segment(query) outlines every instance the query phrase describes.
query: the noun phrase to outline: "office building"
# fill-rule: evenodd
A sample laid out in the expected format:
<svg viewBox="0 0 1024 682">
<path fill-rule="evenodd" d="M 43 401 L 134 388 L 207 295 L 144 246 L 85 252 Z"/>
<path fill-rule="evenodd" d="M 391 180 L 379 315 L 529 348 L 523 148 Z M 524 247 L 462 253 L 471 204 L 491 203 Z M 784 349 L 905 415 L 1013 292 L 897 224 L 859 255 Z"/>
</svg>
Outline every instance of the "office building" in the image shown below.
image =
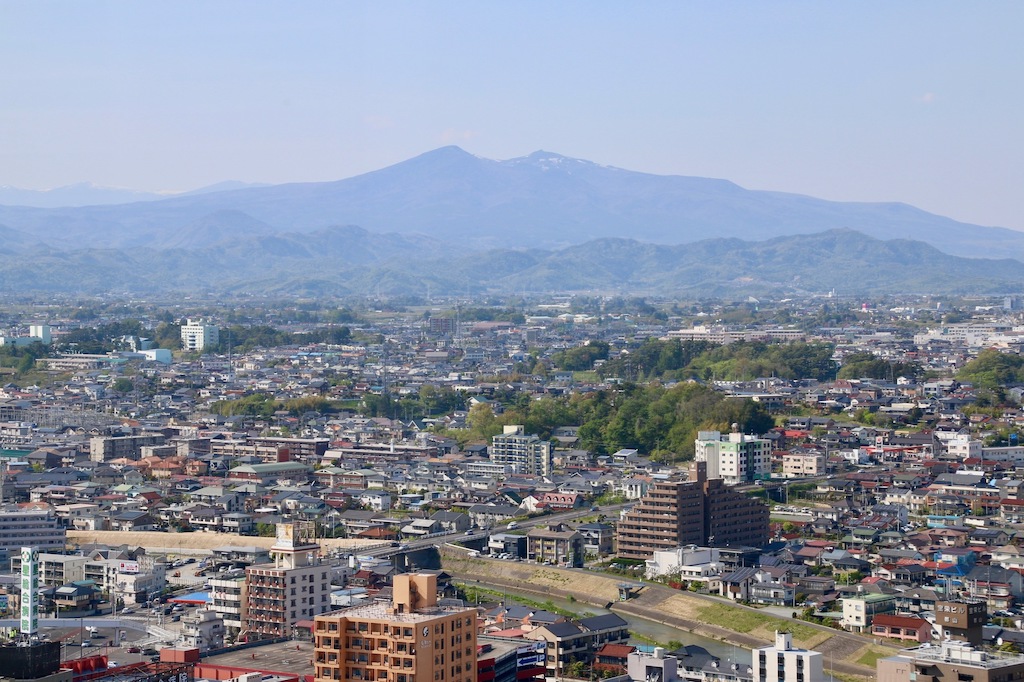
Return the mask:
<svg viewBox="0 0 1024 682">
<path fill-rule="evenodd" d="M 720 479 L 709 479 L 706 474 L 706 462 L 693 462 L 690 467 L 687 481 L 663 481 L 655 483 L 635 506 L 624 514 L 618 526 L 617 545 L 619 557 L 649 560 L 657 550 L 672 550 L 680 546 L 693 545 L 712 547 L 763 546 L 768 538 L 768 508 L 762 501 L 731 489 Z"/>
<path fill-rule="evenodd" d="M 245 593 L 247 597 L 245 637 L 247 641 L 291 636 L 293 627 L 298 620 L 308 620 L 330 609 L 330 566 L 319 559 L 320 546 L 306 537 L 300 524 L 278 523 L 277 528 L 277 541 L 270 549 L 271 562 L 247 567 L 245 575 Z"/>
<path fill-rule="evenodd" d="M 316 617 L 314 628 L 316 682 L 335 680 L 370 680 L 394 682 L 477 682 L 477 647 L 476 612 L 474 608 L 462 606 L 439 606 L 437 599 L 437 577 L 432 574 L 402 574 L 394 576 L 392 604 L 375 603 L 351 607 Z"/>
<path fill-rule="evenodd" d="M 707 462 L 707 475 L 709 479 L 722 479 L 728 484 L 739 484 L 770 478 L 771 470 L 771 441 L 735 432 L 723 436 L 719 431 L 700 431 L 695 442 L 695 462 Z"/>
<path fill-rule="evenodd" d="M 974 646 L 980 646 L 983 642 L 983 628 L 988 622 L 988 610 L 985 602 L 977 599 L 972 601 L 936 601 L 934 609 L 934 625 L 941 639 L 952 639 L 966 642 Z"/>
<path fill-rule="evenodd" d="M 550 474 L 552 466 L 551 442 L 541 440 L 536 434 L 525 435 L 523 425 L 505 425 L 502 434 L 493 436 L 491 447 L 487 451 L 491 461 L 497 464 L 510 466 L 512 471 L 518 474 L 524 474 L 545 476 Z"/>
<path fill-rule="evenodd" d="M 754 675 L 754 682 L 824 682 L 823 661 L 821 652 L 793 647 L 791 634 L 787 632 L 776 632 L 774 645 L 753 649 L 752 664 Z"/>
<path fill-rule="evenodd" d="M 194 321 L 188 318 L 187 323 L 181 326 L 181 339 L 182 349 L 188 351 L 199 351 L 216 346 L 219 342 L 219 328 L 213 325 L 205 324 L 201 321 Z"/>
</svg>

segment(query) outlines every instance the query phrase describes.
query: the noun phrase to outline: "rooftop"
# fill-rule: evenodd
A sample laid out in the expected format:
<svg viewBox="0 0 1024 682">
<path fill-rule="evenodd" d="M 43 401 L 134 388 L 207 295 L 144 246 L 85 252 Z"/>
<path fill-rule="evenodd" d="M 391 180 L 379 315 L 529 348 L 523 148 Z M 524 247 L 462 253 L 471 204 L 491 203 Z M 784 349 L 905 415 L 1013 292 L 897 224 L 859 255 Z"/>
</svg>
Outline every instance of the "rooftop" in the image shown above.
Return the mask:
<svg viewBox="0 0 1024 682">
<path fill-rule="evenodd" d="M 919 662 L 928 662 L 957 664 L 989 669 L 1015 665 L 1024 665 L 1024 655 L 976 649 L 963 642 L 955 641 L 944 641 L 938 646 L 925 644 L 915 648 L 905 650 L 900 654 Z"/>
<path fill-rule="evenodd" d="M 332 618 L 343 617 L 351 619 L 375 620 L 404 623 L 416 623 L 431 620 L 440 616 L 464 612 L 476 612 L 472 607 L 437 606 L 419 609 L 412 613 L 397 613 L 390 604 L 377 603 L 355 606 L 323 614 L 317 618 Z"/>
</svg>

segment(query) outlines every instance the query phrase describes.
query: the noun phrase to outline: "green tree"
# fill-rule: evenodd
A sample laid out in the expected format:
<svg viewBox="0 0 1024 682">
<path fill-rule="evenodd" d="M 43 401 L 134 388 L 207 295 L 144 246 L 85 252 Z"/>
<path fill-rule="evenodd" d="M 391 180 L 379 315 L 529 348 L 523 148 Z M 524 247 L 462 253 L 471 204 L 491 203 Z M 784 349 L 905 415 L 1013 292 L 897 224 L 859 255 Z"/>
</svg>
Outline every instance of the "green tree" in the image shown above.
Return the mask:
<svg viewBox="0 0 1024 682">
<path fill-rule="evenodd" d="M 492 437 L 502 432 L 502 425 L 495 416 L 492 407 L 485 403 L 478 403 L 471 407 L 467 416 L 467 423 L 470 440 L 489 442 Z"/>
<path fill-rule="evenodd" d="M 966 363 L 957 375 L 958 380 L 971 383 L 977 386 L 991 390 L 1013 384 L 1024 382 L 1024 357 L 1015 354 L 1003 353 L 993 349 L 985 349 L 976 358 Z"/>
<path fill-rule="evenodd" d="M 553 355 L 552 360 L 556 366 L 562 369 L 572 371 L 582 371 L 592 369 L 596 361 L 607 359 L 610 347 L 608 343 L 601 341 L 590 341 L 583 345 Z"/>
<path fill-rule="evenodd" d="M 111 383 L 111 390 L 115 391 L 115 392 L 124 394 L 132 391 L 134 387 L 134 383 L 131 379 L 124 377 L 120 377 Z"/>
</svg>

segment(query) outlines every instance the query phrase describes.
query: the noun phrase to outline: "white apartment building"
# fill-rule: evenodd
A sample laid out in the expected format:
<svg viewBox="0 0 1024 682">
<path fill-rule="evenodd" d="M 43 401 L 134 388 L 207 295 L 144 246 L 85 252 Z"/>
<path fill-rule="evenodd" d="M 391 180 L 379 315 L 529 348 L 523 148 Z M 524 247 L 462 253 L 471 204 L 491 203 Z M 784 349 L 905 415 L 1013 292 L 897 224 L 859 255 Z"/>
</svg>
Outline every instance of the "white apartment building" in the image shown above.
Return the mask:
<svg viewBox="0 0 1024 682">
<path fill-rule="evenodd" d="M 213 325 L 205 324 L 201 321 L 194 321 L 188 318 L 187 323 L 181 326 L 181 337 L 182 349 L 188 351 L 200 351 L 206 348 L 214 346 L 219 343 L 219 328 Z"/>
<path fill-rule="evenodd" d="M 948 455 L 961 461 L 970 458 L 980 458 L 982 455 L 983 442 L 979 440 L 973 439 L 968 434 L 957 434 L 946 441 Z"/>
<path fill-rule="evenodd" d="M 820 652 L 792 647 L 792 634 L 785 632 L 776 632 L 775 642 L 774 646 L 767 646 L 753 649 L 752 665 L 754 674 L 753 682 L 824 682 L 823 658 Z"/>
<path fill-rule="evenodd" d="M 523 425 L 505 425 L 502 434 L 493 437 L 491 446 L 488 451 L 489 457 L 493 463 L 510 466 L 515 473 L 546 476 L 550 474 L 552 467 L 552 451 L 550 442 L 541 440 L 537 434 L 525 435 Z"/>
<path fill-rule="evenodd" d="M 465 471 L 468 476 L 478 476 L 488 478 L 503 478 L 512 473 L 512 468 L 510 465 L 489 461 L 481 461 L 477 462 L 471 462 L 466 465 Z"/>
<path fill-rule="evenodd" d="M 771 441 L 754 436 L 733 432 L 724 437 L 719 431 L 700 431 L 695 442 L 695 461 L 707 463 L 707 479 L 721 478 L 728 484 L 738 484 L 769 478 L 771 471 Z"/>
<path fill-rule="evenodd" d="M 799 341 L 807 337 L 806 332 L 799 329 L 787 328 L 755 329 L 732 329 L 720 326 L 697 325 L 692 328 L 670 331 L 662 340 L 671 340 L 676 339 L 681 341 L 694 340 L 702 340 L 724 345 L 740 341 L 763 341 L 768 340 L 791 341 Z"/>
<path fill-rule="evenodd" d="M 229 577 L 215 577 L 210 579 L 210 600 L 208 609 L 221 617 L 225 626 L 227 635 L 232 639 L 244 628 L 246 621 L 246 577 L 240 574 Z"/>
</svg>

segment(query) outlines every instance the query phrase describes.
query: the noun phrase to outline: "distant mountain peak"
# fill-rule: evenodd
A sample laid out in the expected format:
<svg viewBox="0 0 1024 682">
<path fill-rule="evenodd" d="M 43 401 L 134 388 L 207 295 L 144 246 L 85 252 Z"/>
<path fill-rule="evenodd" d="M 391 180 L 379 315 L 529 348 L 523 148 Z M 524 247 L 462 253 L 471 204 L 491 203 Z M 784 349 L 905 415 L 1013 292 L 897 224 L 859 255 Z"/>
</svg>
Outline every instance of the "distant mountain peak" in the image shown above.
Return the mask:
<svg viewBox="0 0 1024 682">
<path fill-rule="evenodd" d="M 544 171 L 558 170 L 570 173 L 575 169 L 584 168 L 599 168 L 601 165 L 585 160 L 566 156 L 556 153 L 543 150 L 538 150 L 524 157 L 519 157 L 500 162 L 501 165 L 510 166 L 530 166 L 538 168 Z"/>
</svg>

